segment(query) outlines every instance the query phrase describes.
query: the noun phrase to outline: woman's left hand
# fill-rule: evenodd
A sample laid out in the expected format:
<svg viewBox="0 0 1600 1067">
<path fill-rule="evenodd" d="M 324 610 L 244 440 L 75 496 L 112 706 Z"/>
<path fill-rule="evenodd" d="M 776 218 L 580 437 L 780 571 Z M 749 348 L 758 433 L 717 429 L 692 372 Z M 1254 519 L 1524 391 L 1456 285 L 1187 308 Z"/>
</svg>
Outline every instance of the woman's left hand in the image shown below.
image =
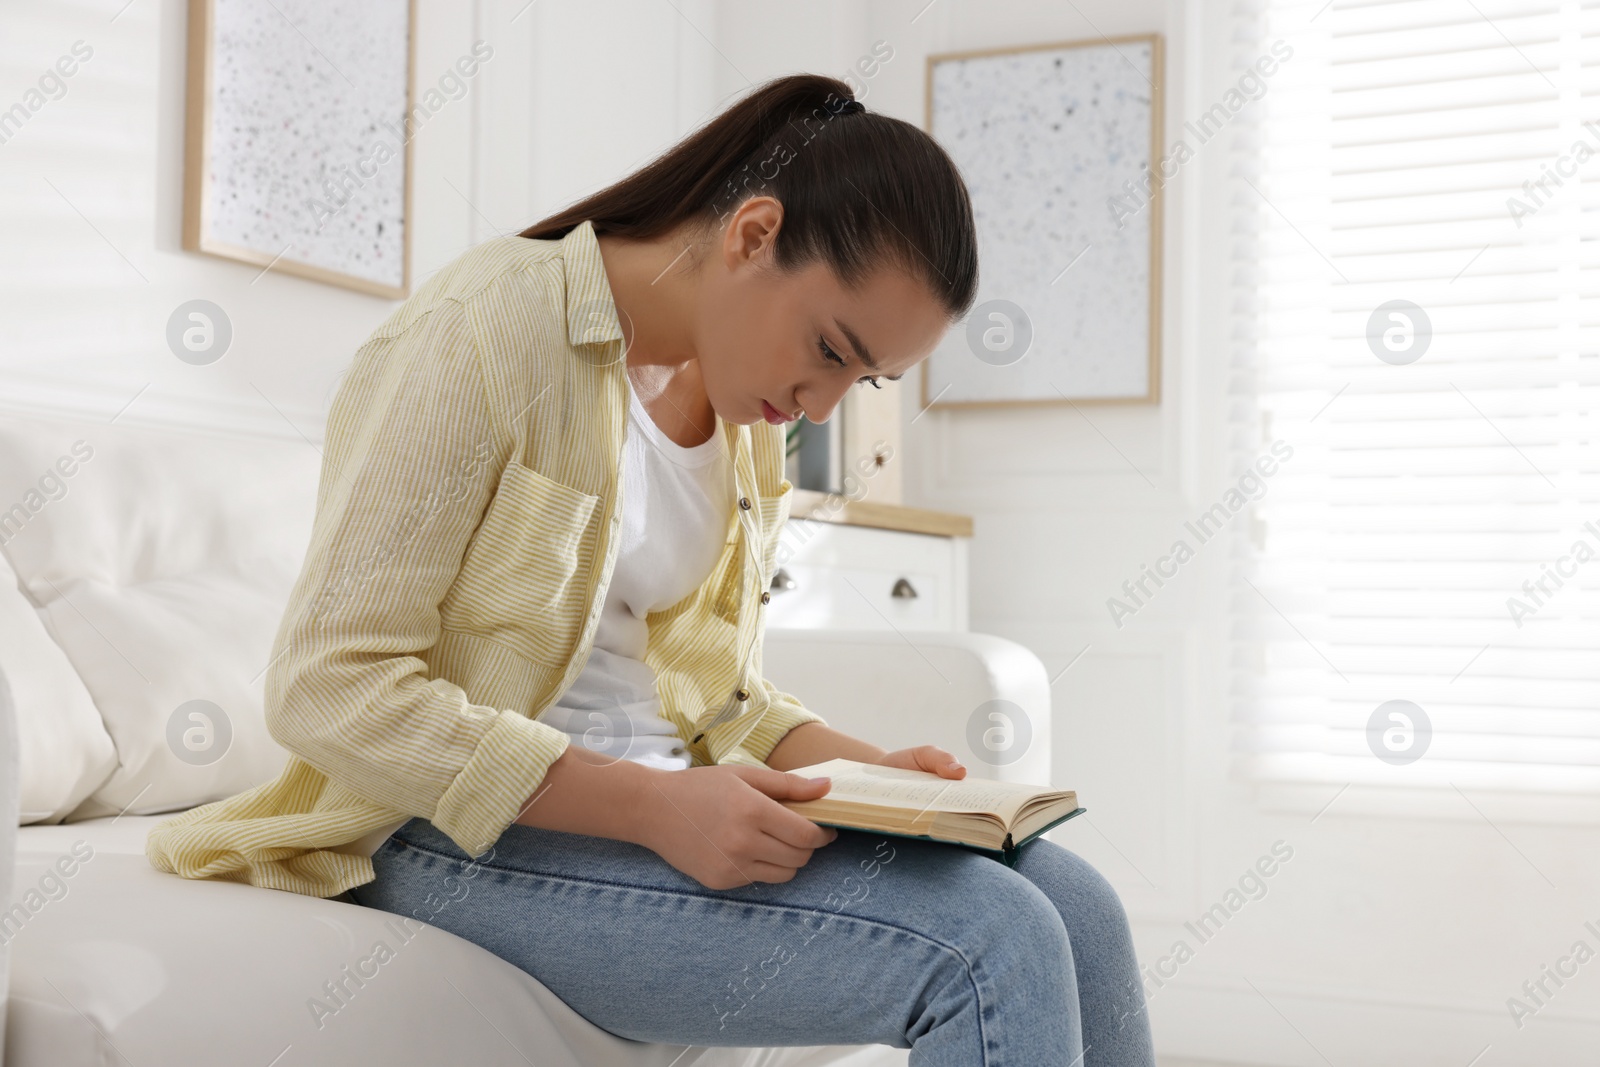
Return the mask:
<svg viewBox="0 0 1600 1067">
<path fill-rule="evenodd" d="M 923 745 L 889 752 L 879 758 L 870 762 L 874 764 L 935 773 L 947 778 L 958 779 L 965 777 L 966 768 L 948 751 L 933 745 Z"/>
</svg>

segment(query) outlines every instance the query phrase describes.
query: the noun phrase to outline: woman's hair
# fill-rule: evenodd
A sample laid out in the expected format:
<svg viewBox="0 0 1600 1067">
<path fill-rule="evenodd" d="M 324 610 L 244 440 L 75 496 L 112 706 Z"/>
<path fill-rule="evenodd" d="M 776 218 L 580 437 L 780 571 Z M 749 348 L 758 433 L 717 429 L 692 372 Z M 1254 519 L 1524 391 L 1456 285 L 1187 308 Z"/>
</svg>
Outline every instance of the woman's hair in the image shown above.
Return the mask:
<svg viewBox="0 0 1600 1067">
<path fill-rule="evenodd" d="M 844 81 L 804 73 L 778 78 L 763 84 L 640 170 L 520 232 L 524 238 L 555 239 L 589 219 L 596 234 L 642 239 L 656 237 L 691 219 L 709 225 L 720 223 L 750 196 L 771 195 L 783 205 L 783 219 L 774 248 L 778 267 L 786 272 L 819 261 L 829 266 L 844 286 L 858 284 L 874 268 L 893 264 L 919 277 L 954 320 L 966 316 L 975 298 L 978 270 L 975 226 L 966 186 L 953 161 L 932 138 L 909 122 L 845 107 L 854 97 Z"/>
</svg>

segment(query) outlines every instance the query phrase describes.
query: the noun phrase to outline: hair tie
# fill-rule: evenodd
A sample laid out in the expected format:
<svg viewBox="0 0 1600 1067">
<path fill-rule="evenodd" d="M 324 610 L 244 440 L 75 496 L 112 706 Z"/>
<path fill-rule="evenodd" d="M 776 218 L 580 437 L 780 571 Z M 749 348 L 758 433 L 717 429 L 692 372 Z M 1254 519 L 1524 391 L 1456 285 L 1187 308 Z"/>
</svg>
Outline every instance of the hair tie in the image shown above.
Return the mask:
<svg viewBox="0 0 1600 1067">
<path fill-rule="evenodd" d="M 835 114 L 840 115 L 866 112 L 865 106 L 860 101 L 853 99 L 848 99 L 836 110 Z"/>
</svg>

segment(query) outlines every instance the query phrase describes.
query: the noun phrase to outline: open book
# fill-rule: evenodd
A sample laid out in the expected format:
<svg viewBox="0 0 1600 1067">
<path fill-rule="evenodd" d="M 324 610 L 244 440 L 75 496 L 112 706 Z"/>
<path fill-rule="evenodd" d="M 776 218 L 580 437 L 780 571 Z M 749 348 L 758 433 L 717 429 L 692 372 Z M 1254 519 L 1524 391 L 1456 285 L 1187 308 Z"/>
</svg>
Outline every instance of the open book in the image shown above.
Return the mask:
<svg viewBox="0 0 1600 1067">
<path fill-rule="evenodd" d="M 804 777 L 831 777 L 830 791 L 817 800 L 780 802 L 817 824 L 947 842 L 993 852 L 1009 866 L 1015 866 L 1017 849 L 1050 828 L 1085 811 L 1073 791 L 973 777 L 970 768 L 965 779 L 946 779 L 934 773 L 873 765 L 845 759 L 836 759 L 788 771 Z"/>
</svg>

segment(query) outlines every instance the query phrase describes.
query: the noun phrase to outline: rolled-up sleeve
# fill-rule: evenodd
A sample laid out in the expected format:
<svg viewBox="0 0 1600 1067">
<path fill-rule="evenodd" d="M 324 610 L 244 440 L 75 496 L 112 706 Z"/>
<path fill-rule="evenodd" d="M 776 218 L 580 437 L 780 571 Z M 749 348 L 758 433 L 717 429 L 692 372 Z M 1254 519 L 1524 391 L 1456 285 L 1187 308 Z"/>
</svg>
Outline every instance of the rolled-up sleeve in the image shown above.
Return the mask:
<svg viewBox="0 0 1600 1067">
<path fill-rule="evenodd" d="M 508 429 L 495 424 L 474 335 L 460 303 L 446 299 L 389 336 L 374 337 L 358 354 L 331 407 L 310 546 L 275 642 L 265 682 L 266 727 L 280 744 L 350 792 L 399 814 L 427 818 L 471 856 L 483 854 L 511 823 L 569 743 L 569 735 L 516 710 L 476 704 L 450 678 L 434 677 L 422 655 L 441 638 L 440 604 L 451 587 L 508 460 L 512 444 Z"/>
</svg>

